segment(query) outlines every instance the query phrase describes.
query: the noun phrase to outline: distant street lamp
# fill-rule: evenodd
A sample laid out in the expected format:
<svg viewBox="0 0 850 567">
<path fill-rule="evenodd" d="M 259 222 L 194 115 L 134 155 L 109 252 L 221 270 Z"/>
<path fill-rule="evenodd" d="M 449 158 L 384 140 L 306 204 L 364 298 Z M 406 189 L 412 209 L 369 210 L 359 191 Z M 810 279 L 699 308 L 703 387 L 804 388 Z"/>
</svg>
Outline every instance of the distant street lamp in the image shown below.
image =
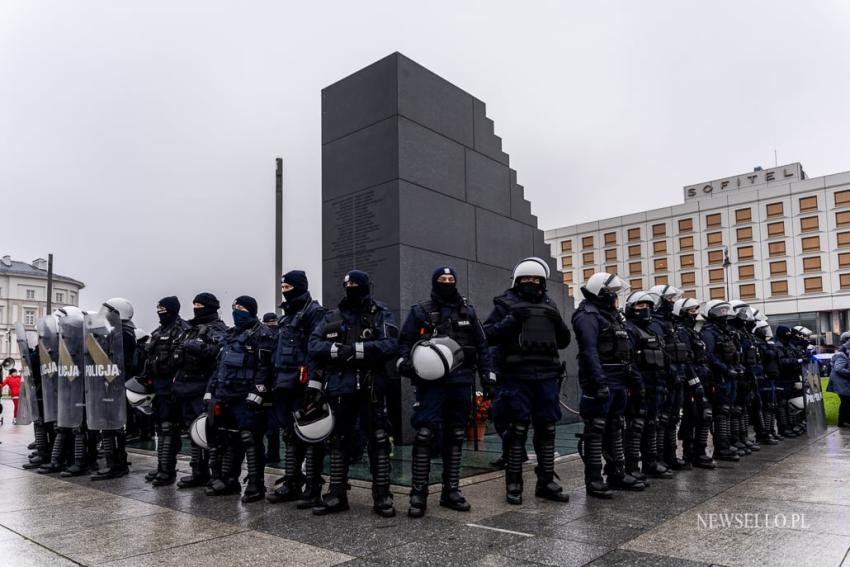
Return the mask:
<svg viewBox="0 0 850 567">
<path fill-rule="evenodd" d="M 729 267 L 731 266 L 731 262 L 729 256 L 728 246 L 724 245 L 723 249 L 724 251 L 724 259 L 722 265 L 724 269 L 726 288 L 726 297 L 727 301 L 731 300 L 730 284 L 731 284 L 729 276 Z"/>
</svg>

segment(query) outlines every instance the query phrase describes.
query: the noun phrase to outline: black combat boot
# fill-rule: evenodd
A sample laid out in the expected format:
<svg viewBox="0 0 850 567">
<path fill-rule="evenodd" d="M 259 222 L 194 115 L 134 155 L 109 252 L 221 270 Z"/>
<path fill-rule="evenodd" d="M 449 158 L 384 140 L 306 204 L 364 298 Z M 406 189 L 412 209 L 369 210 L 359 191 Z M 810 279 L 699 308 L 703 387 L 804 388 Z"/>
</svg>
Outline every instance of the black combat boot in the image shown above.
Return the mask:
<svg viewBox="0 0 850 567">
<path fill-rule="evenodd" d="M 395 516 L 393 497 L 390 491 L 390 450 L 388 433 L 382 429 L 377 429 L 373 435 L 371 453 L 369 457 L 372 476 L 373 508 L 373 512 L 383 517 L 391 517 Z"/>
<path fill-rule="evenodd" d="M 659 428 L 654 420 L 648 420 L 644 428 L 642 443 L 642 456 L 643 460 L 642 471 L 648 478 L 669 479 L 673 476 L 672 472 L 663 463 L 659 462 L 657 452 Z M 663 445 L 663 432 L 661 432 L 662 447 Z"/>
<path fill-rule="evenodd" d="M 334 436 L 331 441 L 329 492 L 323 496 L 321 502 L 311 510 L 314 515 L 325 515 L 349 510 L 349 505 L 347 497 L 348 483 L 348 456 L 345 447 L 345 440 Z"/>
<path fill-rule="evenodd" d="M 151 482 L 153 486 L 164 486 L 173 484 L 176 479 L 176 456 L 181 440 L 172 423 L 168 422 L 164 422 L 161 426 L 162 437 L 157 441 L 158 471 Z"/>
<path fill-rule="evenodd" d="M 211 477 L 207 459 L 206 451 L 201 447 L 193 442 L 190 449 L 190 462 L 191 474 L 186 476 L 181 477 L 177 484 L 177 488 L 189 488 L 202 486 L 206 486 L 209 482 Z"/>
<path fill-rule="evenodd" d="M 522 473 L 523 453 L 527 437 L 528 426 L 523 424 L 514 424 L 510 426 L 509 434 L 508 451 L 505 477 L 506 481 L 506 501 L 510 504 L 517 505 L 522 504 L 523 492 L 523 477 Z"/>
<path fill-rule="evenodd" d="M 443 444 L 443 483 L 440 501 L 440 506 L 463 512 L 469 511 L 471 507 L 461 492 L 459 486 L 462 449 L 465 437 L 465 429 L 455 428 L 444 437 Z"/>
<path fill-rule="evenodd" d="M 264 482 L 264 472 L 260 464 L 259 459 L 260 455 L 258 453 L 261 449 L 257 447 L 253 433 L 247 430 L 241 430 L 240 436 L 247 466 L 247 484 L 240 502 L 247 503 L 254 502 L 263 499 L 266 493 Z"/>
<path fill-rule="evenodd" d="M 70 466 L 60 473 L 60 476 L 67 477 L 81 476 L 87 473 L 89 469 L 87 442 L 87 432 L 79 428 L 73 431 L 73 435 L 74 453 L 73 462 Z"/>
<path fill-rule="evenodd" d="M 427 500 L 429 487 L 430 467 L 430 455 L 433 432 L 428 428 L 422 427 L 417 430 L 412 452 L 412 476 L 408 516 L 415 518 L 423 517 L 427 508 Z"/>
<path fill-rule="evenodd" d="M 644 487 L 650 487 L 649 481 L 640 469 L 641 455 L 641 441 L 644 422 L 644 418 L 635 418 L 629 424 L 628 428 L 625 433 L 625 472 L 637 480 L 644 484 Z"/>
<path fill-rule="evenodd" d="M 689 469 L 690 465 L 684 460 L 677 456 L 678 449 L 677 428 L 678 423 L 675 419 L 671 419 L 664 431 L 664 462 L 668 464 L 673 470 L 682 470 Z"/>
<path fill-rule="evenodd" d="M 646 488 L 645 484 L 626 472 L 626 461 L 623 437 L 622 422 L 618 419 L 607 419 L 606 428 L 603 440 L 603 453 L 605 457 L 605 464 L 604 468 L 609 487 L 616 490 L 633 491 L 642 491 Z"/>
<path fill-rule="evenodd" d="M 714 425 L 714 450 L 713 459 L 718 460 L 736 462 L 740 460 L 739 452 L 730 446 L 730 418 L 728 409 L 719 413 L 713 417 Z"/>
<path fill-rule="evenodd" d="M 301 464 L 304 460 L 304 447 L 301 443 L 297 442 L 295 434 L 286 434 L 284 453 L 284 460 L 285 474 L 283 478 L 275 484 L 275 488 L 268 494 L 266 499 L 271 503 L 278 503 L 299 500 L 302 496 L 302 487 L 304 480 L 301 470 Z"/>
<path fill-rule="evenodd" d="M 49 462 L 41 466 L 36 472 L 40 474 L 49 474 L 61 471 L 65 460 L 65 454 L 68 441 L 68 436 L 69 430 L 66 428 L 57 428 L 56 435 L 53 441 L 51 454 Z"/>
<path fill-rule="evenodd" d="M 693 444 L 693 448 L 691 460 L 693 466 L 705 469 L 712 469 L 716 468 L 716 464 L 712 458 L 707 455 L 707 446 L 710 427 L 709 422 L 704 420 L 699 423 L 697 427 L 697 433 L 696 438 Z"/>
<path fill-rule="evenodd" d="M 310 509 L 318 506 L 321 502 L 321 494 L 324 481 L 322 477 L 322 471 L 324 459 L 324 447 L 323 443 L 318 443 L 308 446 L 305 459 L 305 475 L 306 479 L 304 492 L 296 504 L 296 509 Z"/>
</svg>

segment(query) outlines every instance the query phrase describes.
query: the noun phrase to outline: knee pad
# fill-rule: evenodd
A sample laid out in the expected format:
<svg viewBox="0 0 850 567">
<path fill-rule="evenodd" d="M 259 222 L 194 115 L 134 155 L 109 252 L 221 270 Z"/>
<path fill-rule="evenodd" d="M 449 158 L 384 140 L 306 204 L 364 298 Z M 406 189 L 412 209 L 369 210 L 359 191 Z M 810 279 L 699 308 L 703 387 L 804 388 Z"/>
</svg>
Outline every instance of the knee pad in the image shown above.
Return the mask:
<svg viewBox="0 0 850 567">
<path fill-rule="evenodd" d="M 511 425 L 510 431 L 512 436 L 524 439 L 527 437 L 528 429 L 528 424 L 519 423 L 515 423 Z"/>
<path fill-rule="evenodd" d="M 643 429 L 644 429 L 645 423 L 643 418 L 635 418 L 631 423 L 629 429 L 633 432 L 638 434 L 642 433 Z"/>
<path fill-rule="evenodd" d="M 426 427 L 420 427 L 416 432 L 414 440 L 414 445 L 430 447 L 431 441 L 433 437 L 433 431 Z"/>
<path fill-rule="evenodd" d="M 243 446 L 246 447 L 254 446 L 254 437 L 253 433 L 249 430 L 239 430 L 239 438 Z"/>
<path fill-rule="evenodd" d="M 554 439 L 556 435 L 556 428 L 555 424 L 551 423 L 546 423 L 544 424 L 539 424 L 539 426 L 535 426 L 535 436 L 540 439 Z"/>
<path fill-rule="evenodd" d="M 164 436 L 171 435 L 173 432 L 173 424 L 170 422 L 163 422 L 159 424 L 160 433 L 161 432 Z"/>
<path fill-rule="evenodd" d="M 376 429 L 373 433 L 373 440 L 376 446 L 380 446 L 387 445 L 389 441 L 389 437 L 387 432 L 383 429 Z"/>
<path fill-rule="evenodd" d="M 588 434 L 599 436 L 603 435 L 605 428 L 605 419 L 601 417 L 596 417 L 591 420 L 585 424 L 585 432 Z"/>
<path fill-rule="evenodd" d="M 465 430 L 460 428 L 454 428 L 447 432 L 448 438 L 456 444 L 463 444 L 465 440 Z"/>
</svg>

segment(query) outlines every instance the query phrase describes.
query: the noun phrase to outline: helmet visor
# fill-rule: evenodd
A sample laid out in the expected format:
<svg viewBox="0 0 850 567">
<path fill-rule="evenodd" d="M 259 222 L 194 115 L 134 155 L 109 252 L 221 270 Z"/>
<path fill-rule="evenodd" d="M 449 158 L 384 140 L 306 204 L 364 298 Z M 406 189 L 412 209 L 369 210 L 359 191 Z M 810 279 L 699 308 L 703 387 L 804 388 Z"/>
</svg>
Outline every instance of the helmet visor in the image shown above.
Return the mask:
<svg viewBox="0 0 850 567">
<path fill-rule="evenodd" d="M 613 293 L 627 293 L 629 290 L 629 285 L 625 281 L 615 274 L 612 274 L 605 283 L 603 287 Z"/>
<path fill-rule="evenodd" d="M 731 310 L 731 306 L 727 303 L 721 303 L 711 308 L 708 313 L 710 317 L 715 318 L 719 318 L 728 317 Z"/>
</svg>

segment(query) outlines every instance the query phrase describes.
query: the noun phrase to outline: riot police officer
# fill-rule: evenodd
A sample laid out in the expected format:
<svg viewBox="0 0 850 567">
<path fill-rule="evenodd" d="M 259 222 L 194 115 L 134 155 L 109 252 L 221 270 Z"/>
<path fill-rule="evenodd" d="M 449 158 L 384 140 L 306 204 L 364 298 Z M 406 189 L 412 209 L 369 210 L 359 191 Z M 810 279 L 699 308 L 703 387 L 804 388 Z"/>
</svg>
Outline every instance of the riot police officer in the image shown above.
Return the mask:
<svg viewBox="0 0 850 567">
<path fill-rule="evenodd" d="M 344 278 L 345 296 L 336 309 L 327 312 L 324 319 L 312 333 L 309 343 L 309 353 L 319 367 L 315 379 L 309 383 L 305 395 L 305 405 L 319 405 L 324 396 L 328 396 L 335 420 L 330 440 L 330 482 L 328 491 L 313 511 L 317 516 L 349 510 L 347 495 L 349 452 L 358 434 L 366 434 L 372 479 L 373 511 L 380 516 L 391 517 L 396 515 L 390 490 L 390 439 L 385 397 L 387 374 L 386 363 L 396 358 L 398 347 L 398 330 L 388 306 L 373 299 L 369 274 L 353 269 Z"/>
<path fill-rule="evenodd" d="M 220 342 L 221 349 L 217 359 L 217 365 L 203 398 L 211 405 L 212 424 L 217 442 L 224 446 L 220 478 L 214 480 L 206 494 L 219 495 L 239 492 L 238 480 L 243 453 L 247 466 L 247 482 L 241 501 L 245 503 L 261 500 L 265 495 L 263 437 L 265 430 L 265 419 L 262 406 L 271 384 L 272 372 L 272 355 L 275 345 L 273 332 L 257 318 L 257 301 L 251 296 L 238 296 L 232 305 L 234 326 L 226 331 Z"/>
<path fill-rule="evenodd" d="M 613 498 L 610 484 L 618 488 L 640 490 L 647 486 L 626 472 L 625 454 L 620 463 L 618 447 L 613 451 L 617 456 L 607 452 L 608 483 L 603 476 L 603 445 L 609 446 L 622 445 L 622 421 L 628 400 L 630 386 L 638 393 L 642 386 L 631 368 L 632 350 L 623 319 L 617 308 L 618 294 L 626 292 L 628 287 L 617 275 L 600 272 L 591 276 L 580 290 L 584 299 L 572 315 L 572 323 L 578 346 L 578 366 L 581 397 L 579 411 L 585 427 L 580 437 L 579 452 L 584 462 L 586 491 L 589 496 L 607 499 Z"/>
<path fill-rule="evenodd" d="M 753 418 L 761 421 L 761 428 L 757 430 L 757 439 L 760 444 L 767 445 L 778 445 L 779 439 L 775 432 L 776 388 L 776 381 L 779 371 L 775 348 L 772 343 L 772 331 L 767 321 L 757 320 L 754 325 L 752 335 L 753 344 L 757 350 L 760 363 L 763 373 L 763 378 L 758 382 L 760 403 L 760 408 L 752 407 Z"/>
<path fill-rule="evenodd" d="M 763 378 L 764 372 L 759 357 L 759 353 L 754 343 L 750 327 L 754 321 L 753 310 L 749 305 L 740 300 L 732 300 L 730 303 L 735 317 L 730 318 L 728 325 L 740 348 L 743 371 L 740 376 L 736 388 L 736 397 L 733 413 L 735 417 L 733 421 L 733 444 L 740 449 L 744 448 L 746 452 L 760 451 L 760 444 L 749 437 L 750 408 L 753 404 L 759 405 L 759 414 L 761 413 L 759 401 L 759 390 L 757 385 Z M 755 422 L 756 431 L 760 431 L 760 421 Z"/>
<path fill-rule="evenodd" d="M 169 296 L 161 299 L 156 307 L 160 325 L 152 332 L 146 345 L 144 374 L 143 379 L 152 385 L 156 395 L 153 401 L 153 417 L 156 425 L 157 441 L 157 470 L 149 472 L 144 478 L 155 486 L 171 485 L 176 479 L 176 459 L 181 443 L 179 424 L 179 411 L 172 390 L 173 383 L 177 368 L 177 360 L 174 356 L 179 336 L 190 327 L 179 315 L 180 303 L 177 297 Z"/>
<path fill-rule="evenodd" d="M 489 343 L 496 348 L 498 360 L 493 362 L 500 370 L 501 395 L 512 401 L 504 408 L 509 413 L 508 450 L 506 472 L 506 501 L 511 504 L 521 504 L 523 491 L 522 457 L 530 424 L 534 429 L 533 442 L 538 459 L 535 495 L 552 501 L 567 502 L 569 497 L 555 480 L 554 465 L 554 449 L 557 422 L 561 419 L 560 396 L 562 369 L 558 351 L 569 346 L 571 335 L 556 305 L 546 292 L 546 282 L 549 276 L 549 266 L 543 259 L 532 257 L 519 262 L 513 272 L 512 287 L 494 299 L 494 307 L 484 326 Z"/>
<path fill-rule="evenodd" d="M 41 319 L 38 324 L 39 345 L 38 349 L 43 391 L 44 413 L 45 421 L 52 432 L 51 439 L 51 452 L 49 460 L 41 464 L 37 471 L 40 475 L 62 471 L 69 463 L 70 456 L 71 430 L 58 424 L 58 417 L 60 401 L 58 396 L 59 382 L 65 377 L 60 377 L 58 371 L 60 366 L 59 355 L 61 342 L 59 320 L 65 314 L 58 308 L 54 313 Z"/>
<path fill-rule="evenodd" d="M 734 462 L 740 459 L 737 449 L 731 446 L 731 416 L 735 395 L 736 380 L 742 370 L 738 347 L 727 327 L 727 321 L 731 311 L 731 306 L 728 302 L 720 300 L 711 300 L 703 308 L 703 317 L 707 320 L 700 331 L 706 350 L 706 358 L 710 372 L 708 376 L 710 383 L 709 392 L 712 405 L 714 459 Z"/>
<path fill-rule="evenodd" d="M 491 368 L 487 338 L 473 306 L 458 292 L 456 271 L 448 265 L 434 269 L 431 279 L 431 298 L 411 307 L 400 334 L 398 367 L 400 374 L 412 379 L 416 390 L 416 404 L 412 420 L 415 436 L 413 449 L 409 517 L 422 517 L 426 511 L 432 443 L 438 439 L 442 448 L 443 472 L 440 505 L 458 511 L 470 511 L 470 506 L 459 489 L 460 466 L 466 427 L 471 407 L 472 388 L 476 372 L 482 377 L 483 387 L 489 390 L 496 381 Z"/>
<path fill-rule="evenodd" d="M 777 399 L 776 417 L 778 422 L 779 434 L 783 437 L 798 437 L 802 432 L 801 428 L 796 428 L 792 422 L 790 412 L 790 400 L 801 395 L 803 390 L 802 373 L 802 366 L 804 353 L 792 329 L 784 325 L 779 325 L 776 329 L 776 342 L 775 346 L 779 373 L 776 381 Z"/>
<path fill-rule="evenodd" d="M 175 372 L 172 390 L 174 398 L 177 419 L 174 426 L 181 426 L 187 432 L 193 421 L 205 410 L 203 398 L 210 378 L 215 370 L 220 341 L 227 330 L 227 326 L 219 317 L 220 302 L 213 293 L 203 292 L 196 295 L 193 301 L 193 318 L 188 321 L 188 328 L 177 337 L 174 349 Z M 177 483 L 178 488 L 186 488 L 206 485 L 210 479 L 209 462 L 211 458 L 215 467 L 217 459 L 217 448 L 214 444 L 210 445 L 212 456 L 203 448 L 192 441 L 190 452 L 190 462 L 191 474 L 183 477 Z"/>
<path fill-rule="evenodd" d="M 38 344 L 40 339 L 36 339 L 34 344 L 30 335 L 25 333 L 26 339 L 18 338 L 19 351 L 21 356 L 26 378 L 26 371 L 28 370 L 35 390 L 37 411 L 33 417 L 33 425 L 35 445 L 35 452 L 29 457 L 28 462 L 21 465 L 25 469 L 37 469 L 48 464 L 51 458 L 55 416 L 48 420 L 45 411 L 45 397 L 56 395 L 55 388 L 55 381 L 47 381 L 48 385 L 54 385 L 52 389 L 45 388 L 42 378 L 42 366 L 39 359 Z M 48 375 L 51 371 L 48 366 L 44 375 Z M 56 403 L 55 398 L 52 402 L 54 408 Z M 43 323 L 39 320 L 39 326 Z"/>
<path fill-rule="evenodd" d="M 706 366 L 706 356 L 705 345 L 696 327 L 697 318 L 701 304 L 698 300 L 690 298 L 680 298 L 673 306 L 674 328 L 678 348 L 685 350 L 676 354 L 676 362 L 681 370 L 684 382 L 682 422 L 679 436 L 683 441 L 683 458 L 696 468 L 715 469 L 716 464 L 706 451 L 712 420 L 712 408 L 706 390 L 709 372 Z"/>
<path fill-rule="evenodd" d="M 296 507 L 303 509 L 312 508 L 320 503 L 323 480 L 321 475 L 324 458 L 324 447 L 323 443 L 307 444 L 296 435 L 292 415 L 303 406 L 305 390 L 316 369 L 310 364 L 308 349 L 310 336 L 324 318 L 325 312 L 321 305 L 311 297 L 306 272 L 293 269 L 282 276 L 281 281 L 284 314 L 277 323 L 277 338 L 273 356 L 273 418 L 281 429 L 285 443 L 284 454 L 285 475 L 276 484 L 275 488 L 266 498 L 271 503 L 298 500 Z M 306 475 L 302 475 L 302 464 L 305 468 Z"/>
<path fill-rule="evenodd" d="M 684 390 L 683 367 L 689 355 L 688 347 L 680 342 L 674 328 L 673 308 L 675 303 L 684 294 L 681 290 L 668 284 L 651 287 L 650 293 L 658 296 L 652 315 L 651 331 L 663 339 L 667 363 L 666 372 L 666 394 L 658 414 L 658 421 L 656 437 L 656 449 L 662 463 L 675 471 L 686 468 L 688 463 L 678 457 L 678 431 L 683 403 Z"/>
<path fill-rule="evenodd" d="M 665 353 L 665 344 L 663 338 L 653 332 L 652 312 L 656 299 L 652 294 L 642 291 L 636 291 L 627 298 L 625 307 L 626 327 L 633 352 L 633 358 L 636 368 L 642 379 L 646 414 L 641 439 L 642 473 L 648 477 L 666 479 L 672 478 L 672 471 L 659 457 L 659 436 L 662 441 L 661 446 L 663 450 L 663 427 L 659 419 L 664 409 L 667 391 L 667 381 L 668 371 Z"/>
</svg>

